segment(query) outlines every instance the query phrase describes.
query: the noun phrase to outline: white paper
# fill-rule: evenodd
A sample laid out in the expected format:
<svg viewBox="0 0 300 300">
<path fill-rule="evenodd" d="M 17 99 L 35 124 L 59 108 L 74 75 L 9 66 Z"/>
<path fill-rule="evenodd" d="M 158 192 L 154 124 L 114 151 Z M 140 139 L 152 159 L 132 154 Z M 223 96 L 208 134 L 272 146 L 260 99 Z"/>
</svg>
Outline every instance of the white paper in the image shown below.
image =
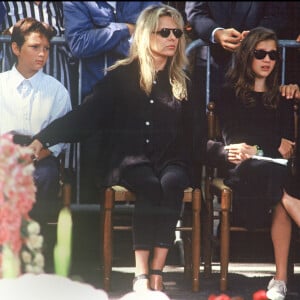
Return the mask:
<svg viewBox="0 0 300 300">
<path fill-rule="evenodd" d="M 268 157 L 264 156 L 259 156 L 255 155 L 251 157 L 253 158 L 252 159 L 262 160 L 272 162 L 283 165 L 287 166 L 288 161 L 287 159 L 275 158 Z"/>
</svg>

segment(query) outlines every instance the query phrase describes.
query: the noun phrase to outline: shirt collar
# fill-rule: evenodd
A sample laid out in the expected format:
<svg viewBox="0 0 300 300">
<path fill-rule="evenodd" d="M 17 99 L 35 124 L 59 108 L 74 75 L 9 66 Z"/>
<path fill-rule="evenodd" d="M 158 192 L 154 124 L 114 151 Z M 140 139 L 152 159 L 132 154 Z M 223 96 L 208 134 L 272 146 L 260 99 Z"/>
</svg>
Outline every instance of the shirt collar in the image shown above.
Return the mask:
<svg viewBox="0 0 300 300">
<path fill-rule="evenodd" d="M 27 79 L 18 71 L 15 65 L 14 65 L 12 69 L 12 73 L 14 78 L 13 83 L 14 84 L 16 88 L 18 88 L 24 80 L 28 80 L 34 89 L 36 89 L 37 88 L 40 81 L 41 77 L 43 73 L 42 69 L 40 70 L 31 77 Z"/>
<path fill-rule="evenodd" d="M 106 1 L 109 5 L 115 9 L 116 9 L 117 1 Z"/>
</svg>

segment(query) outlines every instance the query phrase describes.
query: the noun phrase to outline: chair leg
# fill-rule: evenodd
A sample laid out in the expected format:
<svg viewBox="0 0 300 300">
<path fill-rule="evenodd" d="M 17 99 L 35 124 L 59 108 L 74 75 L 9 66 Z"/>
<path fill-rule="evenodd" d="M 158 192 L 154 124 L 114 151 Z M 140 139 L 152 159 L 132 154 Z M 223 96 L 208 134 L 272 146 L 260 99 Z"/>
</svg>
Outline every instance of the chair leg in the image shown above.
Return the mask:
<svg viewBox="0 0 300 300">
<path fill-rule="evenodd" d="M 212 259 L 213 227 L 213 199 L 211 194 L 209 190 L 209 182 L 207 182 L 206 185 L 206 191 L 204 208 L 203 217 L 204 217 L 203 224 L 203 249 L 204 269 L 204 273 L 207 277 L 211 275 L 212 271 Z"/>
<path fill-rule="evenodd" d="M 62 192 L 63 206 L 66 207 L 70 207 L 71 203 L 71 184 L 69 183 L 64 183 L 63 185 Z"/>
<path fill-rule="evenodd" d="M 110 283 L 112 263 L 112 211 L 114 203 L 114 192 L 111 188 L 107 188 L 105 192 L 104 200 L 103 215 L 103 245 L 102 243 L 103 249 L 103 287 L 105 291 L 110 291 Z"/>
<path fill-rule="evenodd" d="M 193 267 L 192 274 L 192 291 L 194 292 L 198 292 L 199 290 L 199 282 L 200 254 L 201 256 L 200 249 L 200 235 L 201 227 L 200 221 L 201 199 L 201 193 L 200 189 L 195 189 L 193 193 L 193 201 L 192 205 L 193 215 L 193 222 L 192 227 L 193 225 L 192 238 L 192 269 Z"/>
<path fill-rule="evenodd" d="M 221 199 L 221 224 L 220 251 L 220 259 L 221 271 L 220 286 L 220 290 L 223 292 L 227 290 L 228 282 L 228 274 L 229 256 L 230 234 L 230 227 L 229 212 L 231 204 L 231 192 L 227 190 L 223 190 L 222 192 Z"/>
<path fill-rule="evenodd" d="M 192 278 L 193 274 L 192 269 L 192 259 L 191 255 L 192 251 L 192 245 L 191 247 L 192 241 L 191 233 L 189 230 L 188 232 L 184 231 L 182 233 L 183 244 L 184 246 L 184 276 L 187 280 L 188 279 Z M 187 226 L 192 226 L 192 225 L 185 222 L 187 222 L 186 218 L 185 221 L 184 225 Z"/>
</svg>

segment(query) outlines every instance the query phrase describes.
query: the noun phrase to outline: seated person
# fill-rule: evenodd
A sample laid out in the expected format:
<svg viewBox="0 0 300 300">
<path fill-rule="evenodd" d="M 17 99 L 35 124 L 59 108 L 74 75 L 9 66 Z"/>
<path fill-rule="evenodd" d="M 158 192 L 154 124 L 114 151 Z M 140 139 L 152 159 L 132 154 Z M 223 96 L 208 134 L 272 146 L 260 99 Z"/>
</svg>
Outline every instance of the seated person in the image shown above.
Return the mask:
<svg viewBox="0 0 300 300">
<path fill-rule="evenodd" d="M 0 74 L 0 134 L 14 133 L 14 142 L 25 145 L 30 139 L 30 137 L 38 132 L 53 120 L 65 114 L 71 110 L 71 103 L 69 94 L 65 87 L 56 79 L 42 72 L 42 70 L 48 59 L 50 46 L 50 41 L 54 33 L 51 27 L 32 18 L 26 18 L 17 22 L 13 28 L 11 39 L 11 46 L 13 54 L 16 56 L 17 62 L 10 70 Z M 59 188 L 59 162 L 57 158 L 60 153 L 64 150 L 66 144 L 57 144 L 45 150 L 35 162 L 34 178 L 37 189 L 36 197 L 37 203 L 34 208 L 43 203 L 51 203 L 50 207 L 56 207 Z"/>
<path fill-rule="evenodd" d="M 228 172 L 224 182 L 233 189 L 233 214 L 235 221 L 249 229 L 270 226 L 276 267 L 276 271 L 267 288 L 267 297 L 272 300 L 285 298 L 287 291 L 287 268 L 291 231 L 292 220 L 300 227 L 300 201 L 298 184 L 298 192 L 292 189 L 290 182 L 292 177 L 287 166 L 254 158 L 259 155 L 290 160 L 293 155 L 295 143 L 294 139 L 293 102 L 288 100 L 293 97 L 299 97 L 299 88 L 296 84 L 289 87 L 281 87 L 281 93 L 284 97 L 280 96 L 278 83 L 280 60 L 278 40 L 273 30 L 258 27 L 251 30 L 247 36 L 242 40 L 241 45 L 235 53 L 235 63 L 228 72 L 226 77 L 227 81 L 222 90 L 223 99 L 216 103 L 217 113 L 220 122 L 220 126 L 229 164 Z"/>
<path fill-rule="evenodd" d="M 137 21 L 135 33 L 128 57 L 118 61 L 108 69 L 108 73 L 95 87 L 94 91 L 81 105 L 64 116 L 54 121 L 35 135 L 30 146 L 39 158 L 42 149 L 61 141 L 68 142 L 82 141 L 102 129 L 108 133 L 106 162 L 104 184 L 108 186 L 119 184 L 124 186 L 136 194 L 136 199 L 132 221 L 133 227 L 133 247 L 135 259 L 135 276 L 133 284 L 133 291 L 163 290 L 163 271 L 169 250 L 174 243 L 176 224 L 180 215 L 184 190 L 191 182 L 193 147 L 193 112 L 189 94 L 189 86 L 186 72 L 184 70 L 188 62 L 185 52 L 185 37 L 183 33 L 184 24 L 181 14 L 175 9 L 165 4 L 144 8 Z"/>
</svg>

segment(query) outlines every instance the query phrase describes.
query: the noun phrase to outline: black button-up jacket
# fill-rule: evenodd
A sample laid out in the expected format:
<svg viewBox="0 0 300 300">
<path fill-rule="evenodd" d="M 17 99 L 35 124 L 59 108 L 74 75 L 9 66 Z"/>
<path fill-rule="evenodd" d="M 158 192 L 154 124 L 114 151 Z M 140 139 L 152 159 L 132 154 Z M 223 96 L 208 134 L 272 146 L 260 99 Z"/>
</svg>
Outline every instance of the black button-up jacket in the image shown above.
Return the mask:
<svg viewBox="0 0 300 300">
<path fill-rule="evenodd" d="M 120 67 L 108 73 L 106 77 L 96 85 L 92 94 L 88 96 L 83 104 L 61 118 L 56 120 L 45 129 L 35 136 L 46 146 L 50 146 L 59 142 L 78 142 L 95 133 L 100 129 L 109 137 L 105 146 L 108 150 L 102 160 L 104 165 L 107 184 L 115 184 L 119 182 L 122 170 L 129 166 L 142 163 L 151 163 L 158 171 L 167 164 L 174 163 L 189 167 L 193 150 L 193 124 L 194 120 L 191 101 L 179 101 L 172 96 L 171 87 L 169 82 L 167 69 L 158 73 L 152 89 L 152 93 L 148 96 L 139 86 L 139 71 L 138 62 L 129 65 Z"/>
</svg>

